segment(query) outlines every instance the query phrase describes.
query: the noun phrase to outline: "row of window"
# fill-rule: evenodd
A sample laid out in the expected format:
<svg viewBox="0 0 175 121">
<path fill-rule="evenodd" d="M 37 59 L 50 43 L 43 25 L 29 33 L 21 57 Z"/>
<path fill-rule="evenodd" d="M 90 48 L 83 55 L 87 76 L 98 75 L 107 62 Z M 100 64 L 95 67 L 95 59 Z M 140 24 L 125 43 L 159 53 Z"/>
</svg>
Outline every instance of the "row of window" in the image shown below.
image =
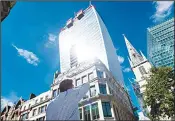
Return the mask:
<svg viewBox="0 0 175 121">
<path fill-rule="evenodd" d="M 76 86 L 79 86 L 83 84 L 84 83 L 88 82 L 88 80 L 93 80 L 94 79 L 94 75 L 92 71 L 91 73 L 88 74 L 88 78 L 86 75 L 81 78 L 83 79 L 80 78 L 76 79 Z M 104 78 L 104 72 L 102 71 L 97 70 L 97 77 L 100 78 Z"/>
<path fill-rule="evenodd" d="M 94 75 L 92 71 L 91 73 L 90 73 L 87 75 L 85 75 L 80 78 L 76 79 L 75 85 L 78 86 L 83 85 L 81 84 L 86 83 L 90 80 L 93 80 L 94 79 Z M 102 71 L 97 70 L 97 77 L 100 78 L 104 78 L 104 72 Z M 53 89 L 53 94 L 52 94 L 54 98 L 59 94 L 59 89 L 55 89 L 54 91 Z M 94 87 L 95 87 L 95 86 L 94 85 Z M 93 88 L 93 87 L 92 86 L 92 88 Z"/>
<path fill-rule="evenodd" d="M 26 110 L 26 106 L 24 106 L 23 110 Z M 29 104 L 28 109 L 31 107 L 31 104 Z"/>
<path fill-rule="evenodd" d="M 155 33 L 156 31 L 160 31 L 160 29 L 164 29 L 163 30 L 167 29 L 172 26 L 174 26 L 174 25 L 173 21 L 167 21 L 167 23 L 163 23 L 164 25 L 161 24 L 154 27 L 154 28 L 151 32 Z"/>
<path fill-rule="evenodd" d="M 141 67 L 140 65 L 139 70 L 142 75 L 147 74 L 147 73 L 144 67 L 142 65 Z"/>
<path fill-rule="evenodd" d="M 99 89 L 101 94 L 107 94 L 106 88 L 106 84 L 99 84 Z M 90 86 L 90 97 L 92 97 L 96 96 L 97 92 L 96 94 L 96 89 L 95 85 L 91 85 L 93 86 Z M 88 93 L 82 98 L 85 99 L 89 98 Z"/>
<path fill-rule="evenodd" d="M 166 52 L 160 53 L 158 54 L 153 56 L 154 60 L 158 60 L 156 61 L 161 60 L 162 60 L 162 56 L 163 57 L 166 59 L 173 58 L 172 56 L 166 54 L 168 54 L 168 51 L 164 51 Z"/>
<path fill-rule="evenodd" d="M 38 112 L 37 114 L 37 109 L 34 109 L 32 115 L 32 116 L 36 116 L 37 115 L 45 112 L 47 107 L 47 105 L 45 105 L 38 108 Z"/>
<path fill-rule="evenodd" d="M 28 119 L 29 113 L 30 112 L 26 113 L 21 116 L 21 120 L 24 120 Z"/>
<path fill-rule="evenodd" d="M 44 121 L 45 120 L 45 116 L 43 117 L 37 118 L 36 121 Z"/>
<path fill-rule="evenodd" d="M 163 58 L 159 60 L 154 59 L 156 60 L 154 60 L 156 64 L 160 64 L 158 63 L 164 64 L 171 63 L 175 60 L 171 57 L 167 58 Z"/>
<path fill-rule="evenodd" d="M 159 37 L 156 37 L 156 40 L 157 38 L 159 42 L 166 41 L 166 42 L 173 39 L 173 35 L 172 37 L 173 34 L 170 32 L 167 33 Z"/>
<path fill-rule="evenodd" d="M 100 118 L 98 106 L 98 103 L 94 103 L 94 104 L 89 105 L 79 109 L 80 117 L 81 120 L 85 120 L 85 121 L 99 119 Z M 111 108 L 110 103 L 108 102 L 102 102 L 102 106 L 104 117 L 112 117 Z M 82 110 L 83 108 L 83 112 Z M 91 109 L 91 113 L 90 111 Z M 84 119 L 83 118 L 84 115 Z"/>
<path fill-rule="evenodd" d="M 81 83 L 85 83 L 88 82 L 89 79 L 89 81 L 94 79 L 94 75 L 92 71 L 91 73 L 88 74 L 88 78 L 86 75 L 81 78 L 76 79 L 76 86 L 79 86 L 83 84 Z"/>
<path fill-rule="evenodd" d="M 174 35 L 168 36 L 168 37 L 164 35 L 164 36 L 160 38 L 159 42 L 162 43 L 167 43 L 167 42 L 172 40 L 173 38 L 174 40 Z"/>
<path fill-rule="evenodd" d="M 78 12 L 75 18 L 76 19 L 72 19 L 72 18 L 68 20 L 66 24 L 67 26 L 65 27 L 70 28 L 72 25 L 73 27 L 73 22 L 78 19 L 79 21 L 84 15 L 84 14 L 82 10 L 79 12 Z"/>
<path fill-rule="evenodd" d="M 106 88 L 106 84 L 99 84 L 99 89 L 101 94 L 107 94 Z M 92 97 L 96 95 L 96 89 L 95 85 L 91 85 L 93 86 L 90 86 L 90 97 Z M 53 96 L 54 98 L 59 94 L 59 90 L 58 92 L 59 88 L 58 90 L 53 90 Z M 85 99 L 89 98 L 89 96 L 87 94 L 82 98 Z"/>
<path fill-rule="evenodd" d="M 172 30 L 174 30 L 173 27 L 174 26 L 169 26 L 171 27 L 166 27 L 168 28 L 161 30 L 157 30 L 159 31 L 152 34 L 156 36 L 161 35 Z"/>
<path fill-rule="evenodd" d="M 39 101 L 38 99 L 35 100 L 35 104 L 45 101 L 44 100 L 44 98 L 42 96 L 40 99 L 40 102 Z M 46 95 L 45 98 L 46 101 L 48 99 L 48 95 Z"/>
</svg>

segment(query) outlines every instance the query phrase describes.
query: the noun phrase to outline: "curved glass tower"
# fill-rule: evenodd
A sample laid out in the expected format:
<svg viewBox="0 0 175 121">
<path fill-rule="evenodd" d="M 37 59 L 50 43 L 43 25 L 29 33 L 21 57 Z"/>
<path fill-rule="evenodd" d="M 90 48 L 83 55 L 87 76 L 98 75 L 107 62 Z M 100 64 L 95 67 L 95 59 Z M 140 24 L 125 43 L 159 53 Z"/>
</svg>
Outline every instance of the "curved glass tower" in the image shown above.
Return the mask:
<svg viewBox="0 0 175 121">
<path fill-rule="evenodd" d="M 105 25 L 101 18 L 95 9 L 91 4 L 86 10 L 81 10 L 77 13 L 75 17 L 68 20 L 65 27 L 62 29 L 59 35 L 59 42 L 60 60 L 60 64 L 61 72 L 64 72 L 72 67 L 85 60 L 91 59 L 96 57 L 96 58 L 100 59 L 111 72 L 114 77 L 123 85 L 124 84 L 123 79 L 123 77 L 120 65 L 117 57 L 116 50 L 113 45 L 111 38 Z"/>
</svg>

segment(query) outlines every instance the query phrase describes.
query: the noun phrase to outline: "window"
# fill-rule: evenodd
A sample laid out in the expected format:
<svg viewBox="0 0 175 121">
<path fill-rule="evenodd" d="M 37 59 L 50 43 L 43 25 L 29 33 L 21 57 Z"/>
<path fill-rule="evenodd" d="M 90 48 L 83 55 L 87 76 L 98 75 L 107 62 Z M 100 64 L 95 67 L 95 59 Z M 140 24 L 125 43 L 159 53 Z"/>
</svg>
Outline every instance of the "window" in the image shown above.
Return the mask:
<svg viewBox="0 0 175 121">
<path fill-rule="evenodd" d="M 46 104 L 44 109 L 46 112 L 47 106 Z"/>
<path fill-rule="evenodd" d="M 29 104 L 28 108 L 30 108 L 31 105 Z"/>
<path fill-rule="evenodd" d="M 80 115 L 80 120 L 82 120 L 82 109 L 80 107 L 79 111 Z"/>
<path fill-rule="evenodd" d="M 82 79 L 83 83 L 89 82 L 88 81 L 88 80 L 87 76 L 83 76 Z"/>
<path fill-rule="evenodd" d="M 96 90 L 95 85 L 94 85 L 90 87 L 90 96 L 92 97 L 96 95 Z"/>
<path fill-rule="evenodd" d="M 43 107 L 39 107 L 38 113 L 40 114 L 41 113 L 45 112 L 45 106 L 41 106 Z"/>
<path fill-rule="evenodd" d="M 55 99 L 56 96 L 56 92 L 57 94 L 56 90 L 57 89 L 53 90 L 53 96 Z"/>
<path fill-rule="evenodd" d="M 42 117 L 41 117 L 37 120 L 40 121 L 44 121 L 45 117 L 46 116 Z"/>
<path fill-rule="evenodd" d="M 80 79 L 77 79 L 76 82 L 76 86 L 80 86 L 82 84 Z"/>
<path fill-rule="evenodd" d="M 43 100 L 43 98 L 40 98 L 40 102 L 44 101 Z"/>
<path fill-rule="evenodd" d="M 99 78 L 103 78 L 104 76 L 103 77 L 103 72 L 98 70 L 97 71 L 97 75 Z"/>
<path fill-rule="evenodd" d="M 87 121 L 91 120 L 90 115 L 90 106 L 86 106 L 85 108 L 84 106 L 84 120 Z"/>
<path fill-rule="evenodd" d="M 102 105 L 104 117 L 112 117 L 111 111 L 111 107 L 109 102 L 102 102 Z"/>
<path fill-rule="evenodd" d="M 142 66 L 139 67 L 139 71 L 140 71 L 142 75 L 147 74 L 147 73 L 144 67 Z"/>
<path fill-rule="evenodd" d="M 94 77 L 93 73 L 90 73 L 89 76 L 89 81 L 93 80 L 94 78 Z"/>
<path fill-rule="evenodd" d="M 24 111 L 26 107 L 27 106 L 24 106 Z"/>
<path fill-rule="evenodd" d="M 99 117 L 98 103 L 94 103 L 96 104 L 92 104 L 91 110 L 92 112 L 92 119 L 95 120 L 93 119 L 98 119 Z"/>
<path fill-rule="evenodd" d="M 45 111 L 45 106 L 43 106 L 39 108 L 40 113 L 46 112 Z"/>
<path fill-rule="evenodd" d="M 106 84 L 99 84 L 100 92 L 102 94 L 107 94 L 106 89 Z"/>
<path fill-rule="evenodd" d="M 38 103 L 38 99 L 36 99 L 35 104 Z"/>
<path fill-rule="evenodd" d="M 22 115 L 21 119 L 23 120 L 28 119 L 28 114 L 30 113 L 26 113 Z"/>
<path fill-rule="evenodd" d="M 49 99 L 48 98 L 48 95 L 46 95 L 45 100 Z"/>
<path fill-rule="evenodd" d="M 34 109 L 33 112 L 33 116 L 35 116 L 37 112 L 37 109 Z"/>
</svg>

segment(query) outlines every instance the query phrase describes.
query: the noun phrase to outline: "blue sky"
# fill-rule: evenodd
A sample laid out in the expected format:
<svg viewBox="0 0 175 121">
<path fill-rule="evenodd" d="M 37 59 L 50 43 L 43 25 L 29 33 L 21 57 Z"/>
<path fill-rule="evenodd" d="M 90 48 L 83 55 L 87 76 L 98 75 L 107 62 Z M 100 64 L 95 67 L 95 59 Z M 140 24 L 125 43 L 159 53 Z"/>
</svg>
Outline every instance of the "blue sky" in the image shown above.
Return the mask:
<svg viewBox="0 0 175 121">
<path fill-rule="evenodd" d="M 21 95 L 24 99 L 28 99 L 30 93 L 34 93 L 37 95 L 49 89 L 52 82 L 54 72 L 59 69 L 59 60 L 58 39 L 57 37 L 60 30 L 65 24 L 66 21 L 74 15 L 74 12 L 87 8 L 90 2 L 17 2 L 7 18 L 3 21 L 1 25 L 2 39 L 2 83 L 2 97 L 1 101 L 3 105 L 8 102 L 11 104 L 11 102 L 16 101 Z M 113 41 L 115 47 L 118 51 L 119 59 L 122 67 L 126 85 L 129 88 L 132 99 L 135 105 L 138 105 L 138 103 L 129 82 L 128 83 L 128 78 L 132 78 L 134 77 L 133 73 L 129 69 L 129 64 L 127 58 L 128 54 L 124 40 L 122 34 L 125 34 L 128 39 L 133 45 L 137 50 L 141 50 L 146 55 L 147 48 L 146 45 L 146 28 L 158 23 L 174 15 L 172 6 L 172 2 L 125 2 L 92 2 L 98 12 L 102 18 L 110 34 Z"/>
</svg>

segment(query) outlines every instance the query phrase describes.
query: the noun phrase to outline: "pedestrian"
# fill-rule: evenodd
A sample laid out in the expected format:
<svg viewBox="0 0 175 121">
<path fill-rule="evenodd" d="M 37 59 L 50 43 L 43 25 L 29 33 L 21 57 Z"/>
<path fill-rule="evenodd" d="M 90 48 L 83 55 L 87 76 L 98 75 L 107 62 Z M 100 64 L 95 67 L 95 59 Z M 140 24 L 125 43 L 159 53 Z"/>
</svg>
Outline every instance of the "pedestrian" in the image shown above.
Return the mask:
<svg viewBox="0 0 175 121">
<path fill-rule="evenodd" d="M 83 85 L 74 88 L 73 81 L 72 79 L 66 79 L 62 81 L 59 86 L 60 91 L 59 95 L 52 100 L 48 106 L 46 110 L 46 120 L 80 120 L 79 112 L 78 108 L 78 104 L 79 102 L 85 95 L 88 92 L 89 88 L 89 83 L 84 83 Z"/>
</svg>

